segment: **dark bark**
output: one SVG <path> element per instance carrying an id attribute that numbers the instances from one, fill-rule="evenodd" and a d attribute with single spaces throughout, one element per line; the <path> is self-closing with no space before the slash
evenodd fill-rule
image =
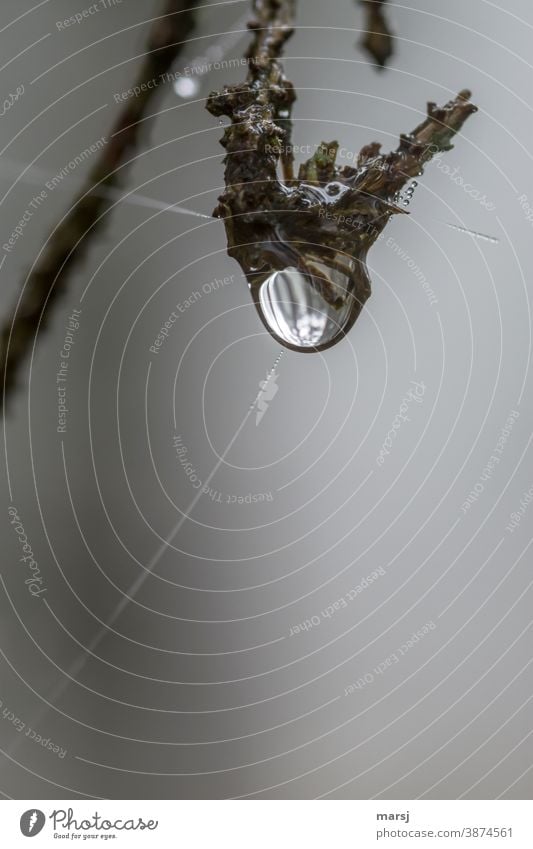
<path id="1" fill-rule="evenodd" d="M 388 24 L 385 6 L 388 0 L 360 0 L 365 9 L 365 33 L 362 39 L 361 44 L 371 57 L 376 62 L 378 69 L 383 69 L 394 53 L 394 40 L 393 35 Z"/>

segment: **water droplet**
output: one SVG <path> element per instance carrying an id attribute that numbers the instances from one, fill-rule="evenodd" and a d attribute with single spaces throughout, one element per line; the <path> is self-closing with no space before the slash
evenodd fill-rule
<path id="1" fill-rule="evenodd" d="M 342 188 L 340 184 L 336 183 L 329 183 L 326 188 L 327 193 L 331 196 L 335 196 L 339 194 Z"/>
<path id="2" fill-rule="evenodd" d="M 418 181 L 413 181 L 405 191 L 399 195 L 399 200 L 403 206 L 408 206 L 414 194 L 415 189 L 418 185 Z"/>
<path id="3" fill-rule="evenodd" d="M 200 84 L 197 78 L 181 76 L 174 82 L 174 90 L 177 95 L 185 99 L 196 97 L 200 90 Z"/>
<path id="4" fill-rule="evenodd" d="M 330 347 L 342 339 L 355 320 L 361 308 L 360 302 L 354 296 L 354 284 L 349 273 L 344 273 L 338 269 L 329 269 L 323 264 L 315 263 L 312 273 L 305 273 L 292 266 L 272 273 L 255 289 L 254 298 L 261 319 L 273 337 L 282 344 L 296 351 L 310 352 Z"/>

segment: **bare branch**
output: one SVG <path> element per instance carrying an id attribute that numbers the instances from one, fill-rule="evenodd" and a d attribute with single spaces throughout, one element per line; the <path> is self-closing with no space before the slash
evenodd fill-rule
<path id="1" fill-rule="evenodd" d="M 30 350 L 33 338 L 49 317 L 52 304 L 66 288 L 69 274 L 84 255 L 105 219 L 105 214 L 112 202 L 106 191 L 118 185 L 123 172 L 118 170 L 138 144 L 143 126 L 141 122 L 157 92 L 157 85 L 148 88 L 146 83 L 162 78 L 169 70 L 181 52 L 194 26 L 194 11 L 201 0 L 166 0 L 161 16 L 157 18 L 151 28 L 146 47 L 146 56 L 139 70 L 135 84 L 140 90 L 139 96 L 129 98 L 109 136 L 109 140 L 69 213 L 53 233 L 46 248 L 25 283 L 20 302 L 4 323 L 0 335 L 0 373 L 3 377 L 2 407 L 14 387 L 17 373 Z"/>

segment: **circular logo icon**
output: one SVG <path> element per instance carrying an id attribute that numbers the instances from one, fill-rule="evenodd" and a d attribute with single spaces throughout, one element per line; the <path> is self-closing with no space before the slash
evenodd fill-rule
<path id="1" fill-rule="evenodd" d="M 37 809 L 31 809 L 22 814 L 20 821 L 20 828 L 23 835 L 27 837 L 33 837 L 40 833 L 44 826 L 46 821 L 46 818 L 43 812 Z"/>

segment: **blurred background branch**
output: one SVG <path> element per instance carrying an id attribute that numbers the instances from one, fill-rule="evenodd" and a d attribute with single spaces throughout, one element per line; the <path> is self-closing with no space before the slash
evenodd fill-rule
<path id="1" fill-rule="evenodd" d="M 45 249 L 27 278 L 16 304 L 4 322 L 0 332 L 0 371 L 3 383 L 1 405 L 4 410 L 16 384 L 17 375 L 30 350 L 34 337 L 49 318 L 52 306 L 67 285 L 69 275 L 77 262 L 81 260 L 105 220 L 105 215 L 114 200 L 110 189 L 116 188 L 124 173 L 121 167 L 139 143 L 143 118 L 159 89 L 157 85 L 149 88 L 146 84 L 161 77 L 169 71 L 182 51 L 195 25 L 195 11 L 202 0 L 166 0 L 160 14 L 152 23 L 145 50 L 146 54 L 132 87 L 136 86 L 140 91 L 137 96 L 129 98 L 109 134 L 109 140 L 65 218 L 54 230 Z"/>

